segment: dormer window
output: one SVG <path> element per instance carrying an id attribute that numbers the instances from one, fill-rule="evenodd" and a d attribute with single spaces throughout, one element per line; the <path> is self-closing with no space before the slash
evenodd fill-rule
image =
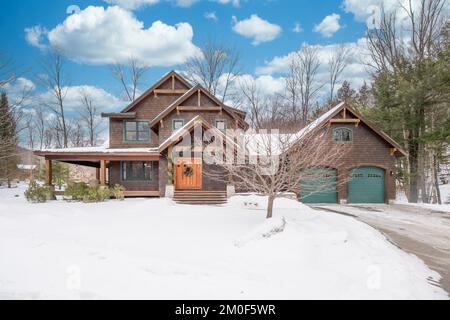
<path id="1" fill-rule="evenodd" d="M 353 140 L 353 132 L 351 129 L 347 128 L 337 128 L 333 130 L 333 141 L 338 143 L 347 142 L 352 142 Z"/>
<path id="2" fill-rule="evenodd" d="M 227 122 L 224 120 L 216 120 L 216 128 L 221 131 L 225 131 L 227 128 Z"/>
<path id="3" fill-rule="evenodd" d="M 147 121 L 125 121 L 124 124 L 124 141 L 127 142 L 150 142 L 150 131 L 149 122 Z"/>

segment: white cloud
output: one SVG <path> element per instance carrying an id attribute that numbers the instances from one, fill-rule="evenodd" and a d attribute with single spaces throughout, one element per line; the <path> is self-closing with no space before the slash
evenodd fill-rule
<path id="1" fill-rule="evenodd" d="M 322 22 L 314 27 L 314 31 L 321 34 L 323 37 L 328 38 L 332 37 L 337 31 L 341 29 L 341 25 L 339 24 L 340 16 L 341 15 L 337 14 L 333 13 L 333 14 L 329 15 L 324 18 Z"/>
<path id="2" fill-rule="evenodd" d="M 41 49 L 45 49 L 47 47 L 42 42 L 48 33 L 47 29 L 39 25 L 31 27 L 25 29 L 25 38 L 27 42 L 33 46 L 37 47 Z"/>
<path id="3" fill-rule="evenodd" d="M 240 0 L 216 0 L 218 3 L 223 4 L 231 4 L 235 7 L 239 7 L 240 5 Z"/>
<path id="4" fill-rule="evenodd" d="M 117 97 L 99 87 L 86 85 L 82 85 L 80 86 L 74 86 L 64 87 L 62 91 L 66 93 L 64 103 L 67 112 L 75 114 L 80 111 L 83 106 L 81 101 L 82 97 L 82 93 L 86 93 L 97 107 L 100 112 L 111 111 L 118 111 L 126 105 L 126 103 Z M 54 95 L 49 91 L 39 94 L 38 99 L 44 104 L 50 104 L 55 103 Z"/>
<path id="5" fill-rule="evenodd" d="M 218 21 L 218 18 L 215 12 L 205 12 L 204 17 L 207 19 L 215 21 Z"/>
<path id="6" fill-rule="evenodd" d="M 250 18 L 239 21 L 233 15 L 233 31 L 245 37 L 253 39 L 252 44 L 256 46 L 262 43 L 272 41 L 278 37 L 281 33 L 282 29 L 279 25 L 271 23 L 267 21 L 262 19 L 256 14 L 252 14 Z"/>
<path id="7" fill-rule="evenodd" d="M 159 0 L 103 0 L 107 3 L 113 5 L 117 5 L 123 8 L 130 10 L 134 10 L 149 5 L 153 5 L 159 3 Z"/>
<path id="8" fill-rule="evenodd" d="M 321 81 L 325 83 L 328 81 L 328 64 L 334 52 L 342 45 L 346 46 L 349 51 L 349 62 L 347 67 L 341 76 L 342 80 L 347 80 L 356 88 L 363 84 L 364 80 L 368 80 L 370 77 L 366 65 L 368 57 L 367 53 L 366 40 L 363 38 L 356 42 L 341 44 L 319 45 L 314 46 L 318 49 L 318 58 L 320 62 L 320 66 L 317 77 Z M 285 74 L 289 69 L 289 65 L 293 58 L 296 52 L 291 52 L 283 56 L 274 57 L 273 59 L 265 63 L 265 65 L 257 68 L 255 73 L 261 76 L 264 75 Z"/>
<path id="9" fill-rule="evenodd" d="M 184 63 L 188 58 L 200 54 L 200 50 L 192 43 L 193 29 L 189 23 L 179 23 L 174 26 L 168 25 L 160 21 L 155 21 L 149 28 L 145 28 L 143 22 L 138 20 L 131 12 L 116 6 L 107 8 L 90 6 L 76 14 L 69 16 L 65 21 L 49 31 L 47 37 L 51 46 L 60 49 L 71 60 L 82 63 L 99 64 L 124 63 L 133 57 L 143 64 L 151 66 L 170 66 Z M 41 45 L 40 41 L 37 45 Z"/>
<path id="10" fill-rule="evenodd" d="M 175 4 L 176 5 L 180 7 L 190 7 L 194 4 L 200 0 L 174 0 Z"/>
<path id="11" fill-rule="evenodd" d="M 300 23 L 296 22 L 293 29 L 291 30 L 295 33 L 301 33 L 303 30 Z"/>
<path id="12" fill-rule="evenodd" d="M 111 5 L 115 5 L 119 6 L 128 10 L 135 10 L 143 8 L 143 7 L 157 4 L 161 2 L 161 0 L 102 0 Z M 202 0 L 165 0 L 171 2 L 177 6 L 187 8 Z M 221 4 L 231 4 L 235 7 L 240 7 L 240 0 L 209 0 L 214 1 Z"/>

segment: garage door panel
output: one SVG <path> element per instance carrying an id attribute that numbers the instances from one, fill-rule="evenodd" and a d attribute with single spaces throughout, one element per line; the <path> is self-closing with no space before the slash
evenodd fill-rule
<path id="1" fill-rule="evenodd" d="M 304 203 L 337 203 L 337 192 L 336 188 L 337 180 L 337 174 L 336 170 L 327 168 L 322 168 L 318 169 L 314 169 L 314 173 L 310 174 L 308 178 L 303 180 L 300 184 L 300 200 Z"/>
<path id="2" fill-rule="evenodd" d="M 359 203 L 385 203 L 385 172 L 383 169 L 375 167 L 360 167 L 350 170 L 348 186 L 348 202 L 356 204 Z"/>

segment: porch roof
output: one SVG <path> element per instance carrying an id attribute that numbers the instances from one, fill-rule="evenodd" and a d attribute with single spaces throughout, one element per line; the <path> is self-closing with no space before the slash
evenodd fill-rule
<path id="1" fill-rule="evenodd" d="M 58 149 L 46 149 L 34 152 L 35 155 L 44 157 L 51 160 L 93 161 L 108 160 L 159 160 L 160 154 L 158 148 L 109 148 L 109 144 L 107 141 L 103 146 L 95 147 L 66 148 Z"/>

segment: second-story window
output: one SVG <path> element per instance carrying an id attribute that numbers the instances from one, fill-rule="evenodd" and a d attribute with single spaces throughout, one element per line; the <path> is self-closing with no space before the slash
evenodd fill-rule
<path id="1" fill-rule="evenodd" d="M 180 119 L 175 119 L 174 121 L 173 119 L 172 128 L 173 126 L 173 131 L 176 131 L 180 129 L 185 125 L 184 120 Z"/>
<path id="2" fill-rule="evenodd" d="M 338 143 L 341 142 L 351 142 L 353 139 L 353 132 L 351 129 L 347 128 L 337 128 L 333 130 L 333 141 Z"/>
<path id="3" fill-rule="evenodd" d="M 217 120 L 216 123 L 216 128 L 222 131 L 225 131 L 227 128 L 227 122 L 224 120 Z"/>
<path id="4" fill-rule="evenodd" d="M 149 142 L 150 140 L 150 131 L 149 122 L 147 121 L 125 121 L 124 124 L 124 140 L 127 142 Z"/>

